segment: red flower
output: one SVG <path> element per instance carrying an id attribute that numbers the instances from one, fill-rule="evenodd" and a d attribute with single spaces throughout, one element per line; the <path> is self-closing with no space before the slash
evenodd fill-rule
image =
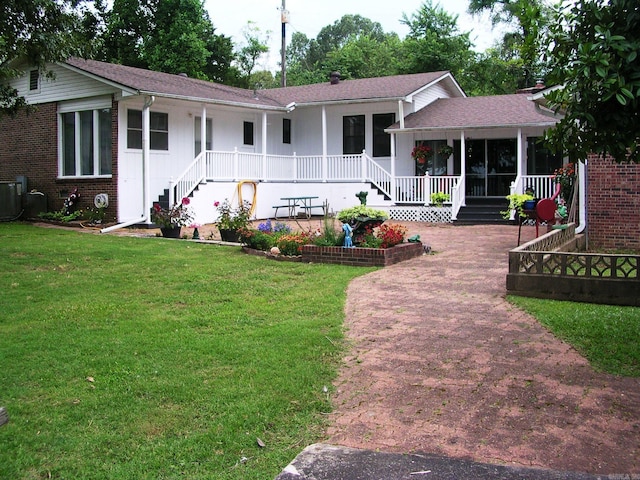
<path id="1" fill-rule="evenodd" d="M 155 203 L 154 202 L 153 207 L 156 212 L 160 212 L 162 208 L 161 207 L 159 203 Z"/>
<path id="2" fill-rule="evenodd" d="M 190 199 L 187 197 L 182 198 L 182 202 L 181 200 L 182 205 L 187 206 L 190 204 Z"/>
<path id="3" fill-rule="evenodd" d="M 217 207 L 221 204 L 220 203 L 219 201 L 215 201 L 214 203 L 214 207 L 218 208 Z"/>

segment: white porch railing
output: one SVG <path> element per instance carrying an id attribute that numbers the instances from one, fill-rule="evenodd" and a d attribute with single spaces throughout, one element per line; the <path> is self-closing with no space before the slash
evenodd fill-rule
<path id="1" fill-rule="evenodd" d="M 529 188 L 533 189 L 535 197 L 541 199 L 546 198 L 550 198 L 554 195 L 556 186 L 553 177 L 549 175 L 523 175 L 517 177 L 511 185 L 510 192 L 512 194 L 516 193 L 520 194 L 524 193 Z"/>
<path id="2" fill-rule="evenodd" d="M 265 155 L 254 153 L 234 152 L 222 152 L 208 151 L 201 153 L 177 179 L 170 182 L 169 202 L 172 206 L 179 199 L 189 195 L 203 181 L 234 181 L 247 180 L 267 182 L 271 181 L 300 182 L 370 182 L 392 201 L 397 203 L 429 205 L 431 192 L 442 192 L 448 194 L 455 214 L 463 203 L 463 177 L 453 176 L 406 176 L 394 177 L 364 152 L 358 155 L 302 156 Z"/>
<path id="3" fill-rule="evenodd" d="M 180 176 L 175 180 L 170 180 L 169 197 L 169 205 L 171 206 L 175 205 L 176 201 L 188 196 L 197 186 L 205 180 L 206 176 L 206 155 L 201 152 Z"/>

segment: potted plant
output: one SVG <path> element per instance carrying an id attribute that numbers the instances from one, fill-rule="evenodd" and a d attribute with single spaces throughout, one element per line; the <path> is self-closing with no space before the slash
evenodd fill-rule
<path id="1" fill-rule="evenodd" d="M 453 154 L 454 150 L 450 145 L 446 144 L 440 148 L 438 152 L 441 157 L 445 160 L 446 160 Z"/>
<path id="2" fill-rule="evenodd" d="M 442 207 L 444 202 L 449 201 L 450 197 L 449 194 L 447 194 L 443 192 L 435 192 L 430 195 L 431 201 L 431 203 L 435 205 L 437 207 Z"/>
<path id="3" fill-rule="evenodd" d="M 527 216 L 526 210 L 531 210 L 535 208 L 535 201 L 533 195 L 527 193 L 521 194 L 511 194 L 505 197 L 509 201 L 509 205 L 507 210 L 501 212 L 503 218 L 508 220 L 511 219 L 512 212 L 515 211 L 518 218 L 526 218 Z M 533 202 L 532 209 L 530 204 L 525 206 L 525 202 Z"/>
<path id="4" fill-rule="evenodd" d="M 432 158 L 434 153 L 430 146 L 422 144 L 421 145 L 417 145 L 412 149 L 411 155 L 415 162 L 417 175 L 422 176 L 426 175 L 429 169 L 429 164 L 428 160 Z"/>
<path id="5" fill-rule="evenodd" d="M 358 205 L 356 206 L 341 210 L 335 218 L 344 224 L 347 224 L 351 227 L 354 238 L 358 238 L 364 235 L 365 231 L 368 227 L 372 229 L 377 227 L 383 223 L 388 217 L 387 212 L 380 210 L 371 208 L 364 205 Z"/>
<path id="6" fill-rule="evenodd" d="M 214 206 L 218 211 L 219 215 L 216 224 L 223 241 L 238 242 L 240 239 L 238 231 L 248 226 L 250 222 L 251 210 L 251 204 L 247 201 L 245 201 L 235 209 L 227 198 L 222 203 L 218 201 L 214 202 Z"/>
<path id="7" fill-rule="evenodd" d="M 188 207 L 190 203 L 190 198 L 184 197 L 181 202 L 168 209 L 163 208 L 159 203 L 154 203 L 151 215 L 152 222 L 159 226 L 163 237 L 174 238 L 180 238 L 181 228 L 191 222 L 193 217 Z"/>

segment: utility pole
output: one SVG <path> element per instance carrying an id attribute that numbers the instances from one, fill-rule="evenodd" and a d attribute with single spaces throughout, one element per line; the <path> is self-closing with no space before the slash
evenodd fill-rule
<path id="1" fill-rule="evenodd" d="M 286 9 L 286 0 L 282 0 L 281 15 L 281 86 L 286 88 L 286 25 L 289 21 L 289 13 Z"/>

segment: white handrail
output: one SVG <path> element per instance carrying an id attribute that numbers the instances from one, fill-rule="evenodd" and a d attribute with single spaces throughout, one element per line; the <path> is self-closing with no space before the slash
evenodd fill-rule
<path id="1" fill-rule="evenodd" d="M 205 152 L 201 152 L 194 160 L 176 180 L 170 182 L 169 197 L 169 206 L 175 205 L 177 199 L 181 199 L 188 196 L 197 186 L 205 180 L 206 176 L 206 156 Z"/>

